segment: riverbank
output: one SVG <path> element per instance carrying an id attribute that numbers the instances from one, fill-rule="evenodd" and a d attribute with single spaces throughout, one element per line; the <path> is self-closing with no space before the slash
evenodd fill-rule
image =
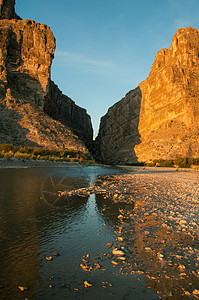
<path id="1" fill-rule="evenodd" d="M 199 221 L 198 217 L 199 203 L 199 173 L 191 169 L 182 169 L 177 171 L 173 168 L 147 168 L 127 167 L 131 174 L 100 176 L 97 183 L 86 189 L 85 188 L 63 193 L 59 196 L 85 195 L 95 194 L 98 208 L 103 217 L 105 223 L 114 228 L 115 240 L 107 243 L 108 248 L 106 253 L 96 254 L 102 261 L 106 260 L 111 262 L 113 266 L 113 273 L 117 275 L 143 274 L 146 278 L 146 282 L 148 287 L 160 295 L 160 299 L 199 299 L 199 291 L 198 287 L 199 277 Z M 84 258 L 84 263 L 81 267 L 86 270 L 92 271 L 94 263 L 92 259 L 86 260 Z"/>
<path id="2" fill-rule="evenodd" d="M 92 163 L 86 161 L 81 163 L 77 162 L 52 161 L 48 160 L 39 160 L 27 159 L 23 159 L 9 158 L 11 159 L 0 158 L 0 168 L 19 168 L 40 167 L 72 167 L 91 166 L 95 166 L 112 167 L 110 166 L 92 162 Z M 136 166 L 120 165 L 114 166 L 127 172 L 127 173 L 138 172 L 140 173 L 157 172 L 169 171 L 174 172 L 179 171 L 188 172 L 192 172 L 198 171 L 199 173 L 199 168 L 180 168 L 158 167 L 150 167 Z"/>
<path id="3" fill-rule="evenodd" d="M 119 266 L 118 271 L 123 274 L 133 274 L 139 272 L 146 276 L 147 286 L 158 293 L 162 299 L 199 299 L 199 291 L 198 287 L 199 277 L 199 222 L 198 218 L 199 200 L 199 172 L 184 172 L 184 170 L 178 171 L 166 168 L 142 168 L 139 173 L 122 175 L 106 176 L 102 176 L 99 180 L 97 186 L 103 188 L 103 193 L 101 203 L 101 211 L 105 219 L 114 220 L 115 226 L 115 242 L 109 245 L 112 252 L 115 249 L 124 251 L 124 257 L 122 261 L 122 267 L 118 261 L 117 257 L 112 259 L 116 267 Z M 117 207 L 117 214 L 111 216 L 112 205 Z M 135 206 L 132 211 L 132 204 Z"/>
<path id="4" fill-rule="evenodd" d="M 21 168 L 38 167 L 79 167 L 81 164 L 78 162 L 63 162 L 38 160 L 25 160 L 12 158 L 8 160 L 6 159 L 0 159 L 0 168 Z"/>
<path id="5" fill-rule="evenodd" d="M 163 172 L 169 172 L 167 171 L 174 172 L 199 172 L 199 168 L 188 168 L 170 167 L 152 167 L 134 166 L 124 165 L 120 165 L 116 167 L 119 167 L 126 171 L 131 172 L 139 172 L 146 173 L 150 172 L 154 173 Z"/>

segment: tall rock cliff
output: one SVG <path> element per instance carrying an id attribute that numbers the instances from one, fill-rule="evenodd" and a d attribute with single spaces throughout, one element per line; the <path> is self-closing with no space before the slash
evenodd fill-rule
<path id="1" fill-rule="evenodd" d="M 92 143 L 92 138 L 93 132 L 90 118 L 85 109 L 79 107 L 69 98 L 61 93 L 58 88 L 51 80 L 51 66 L 54 56 L 56 43 L 53 34 L 47 25 L 36 23 L 31 20 L 20 20 L 16 14 L 14 8 L 15 1 L 0 1 L 1 14 L 0 25 L 0 126 L 0 142 L 18 144 L 40 145 L 49 148 L 63 148 L 86 149 L 85 144 L 89 147 Z"/>
<path id="2" fill-rule="evenodd" d="M 140 135 L 138 129 L 139 120 L 139 116 L 141 101 L 141 91 L 139 87 L 134 90 L 130 91 L 123 99 L 115 104 L 110 108 L 105 116 L 101 118 L 99 133 L 95 141 L 95 158 L 99 161 L 110 164 L 119 163 L 137 163 L 137 158 L 134 149 L 136 144 L 140 143 Z"/>
<path id="3" fill-rule="evenodd" d="M 140 114 L 139 131 L 141 135 L 141 143 L 134 148 L 139 160 L 145 161 L 162 158 L 167 159 L 174 158 L 178 156 L 188 156 L 199 157 L 199 31 L 190 27 L 184 29 L 179 29 L 173 38 L 172 43 L 169 49 L 162 49 L 157 55 L 148 78 L 139 85 L 142 92 L 142 102 Z"/>
<path id="4" fill-rule="evenodd" d="M 199 31 L 190 27 L 183 29 L 179 29 L 173 38 L 172 43 L 169 49 L 163 49 L 157 53 L 156 57 L 148 78 L 140 84 L 138 89 L 134 90 L 134 96 L 131 100 L 134 104 L 133 110 L 127 103 L 132 91 L 122 100 L 109 109 L 107 114 L 102 118 L 100 128 L 99 134 L 96 140 L 96 147 L 101 149 L 97 156 L 103 162 L 127 163 L 142 162 L 148 162 L 155 159 L 171 159 L 180 156 L 184 156 L 199 157 Z M 118 128 L 118 132 L 110 130 L 110 127 Z M 132 128 L 132 122 L 139 125 Z M 134 100 L 139 98 L 139 102 Z M 117 142 L 117 147 L 113 148 Z"/>

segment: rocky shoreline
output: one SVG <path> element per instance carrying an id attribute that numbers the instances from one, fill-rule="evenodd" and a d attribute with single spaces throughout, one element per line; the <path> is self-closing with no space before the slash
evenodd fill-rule
<path id="1" fill-rule="evenodd" d="M 18 168 L 39 167 L 77 167 L 90 165 L 95 166 L 97 166 L 112 167 L 112 166 L 104 164 L 94 163 L 89 163 L 85 162 L 81 163 L 77 162 L 65 162 L 41 160 L 25 159 L 20 159 L 12 158 L 8 159 L 0 158 L 0 169 L 3 168 Z M 199 169 L 185 168 L 179 168 L 157 167 L 144 167 L 140 166 L 120 165 L 116 165 L 115 167 L 123 170 L 127 172 L 128 173 L 135 172 L 139 172 L 139 173 L 167 171 L 169 170 L 173 172 L 177 171 L 190 172 L 195 172 L 199 171 Z"/>
<path id="2" fill-rule="evenodd" d="M 184 172 L 183 170 L 176 172 L 176 169 L 160 168 L 134 168 L 134 173 L 128 174 L 100 176 L 98 182 L 94 185 L 65 194 L 66 197 L 77 195 L 81 196 L 93 194 L 96 194 L 96 202 L 106 224 L 114 228 L 115 236 L 115 240 L 108 243 L 106 253 L 96 254 L 100 262 L 99 269 L 104 270 L 103 264 L 109 261 L 112 266 L 114 275 L 121 274 L 125 275 L 136 274 L 143 274 L 146 279 L 147 286 L 158 294 L 161 299 L 199 299 L 199 291 L 198 287 L 199 277 L 199 231 L 198 214 L 199 204 L 198 200 L 199 194 L 199 187 L 198 182 L 199 176 L 198 172 Z M 91 272 L 95 269 L 96 262 L 88 255 L 89 258 L 83 258 L 83 262 L 80 266 L 84 271 Z"/>

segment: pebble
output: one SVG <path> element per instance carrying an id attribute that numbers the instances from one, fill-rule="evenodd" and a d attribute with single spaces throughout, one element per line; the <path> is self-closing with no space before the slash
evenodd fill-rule
<path id="1" fill-rule="evenodd" d="M 112 261 L 110 262 L 114 265 L 118 265 L 118 263 L 114 261 Z"/>
<path id="2" fill-rule="evenodd" d="M 120 256 L 124 256 L 124 252 L 120 250 L 115 249 L 113 250 L 112 251 L 113 255 Z"/>
<path id="3" fill-rule="evenodd" d="M 54 259 L 53 258 L 51 255 L 50 257 L 46 257 L 46 260 L 50 261 Z"/>
<path id="4" fill-rule="evenodd" d="M 87 281 L 84 281 L 84 285 L 86 288 L 91 287 L 92 287 L 92 284 Z"/>
<path id="5" fill-rule="evenodd" d="M 196 288 L 193 292 L 193 295 L 195 295 L 199 296 L 199 290 L 197 289 Z"/>
<path id="6" fill-rule="evenodd" d="M 29 289 L 28 288 L 27 286 L 18 286 L 18 289 L 22 291 L 23 292 Z"/>

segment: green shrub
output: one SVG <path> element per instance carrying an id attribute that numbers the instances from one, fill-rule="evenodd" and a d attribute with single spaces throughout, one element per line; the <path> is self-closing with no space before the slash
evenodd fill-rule
<path id="1" fill-rule="evenodd" d="M 60 161 L 71 162 L 69 161 L 75 162 L 79 161 L 84 162 L 82 161 L 87 161 L 91 162 L 94 161 L 93 158 L 90 153 L 84 153 L 80 151 L 72 150 L 63 150 L 65 149 L 57 150 L 50 150 L 40 147 L 20 146 L 14 146 L 10 144 L 0 144 L 0 158 L 7 157 L 7 159 L 14 157 L 18 159 L 26 159 L 43 160 Z"/>
<path id="2" fill-rule="evenodd" d="M 33 154 L 36 156 L 44 156 L 51 155 L 51 151 L 46 149 L 40 148 L 36 148 L 33 150 Z"/>
<path id="3" fill-rule="evenodd" d="M 31 154 L 17 152 L 14 154 L 14 158 L 19 159 L 31 159 Z"/>
<path id="4" fill-rule="evenodd" d="M 63 158 L 63 161 L 66 162 L 70 162 L 70 159 L 68 158 Z"/>
<path id="5" fill-rule="evenodd" d="M 18 147 L 20 148 L 16 151 L 20 153 L 32 154 L 33 152 L 33 148 L 29 146 L 24 146 L 22 147 Z"/>
<path id="6" fill-rule="evenodd" d="M 10 144 L 0 144 L 0 151 L 7 153 L 13 150 L 14 148 L 14 146 Z"/>
<path id="7" fill-rule="evenodd" d="M 173 167 L 174 166 L 173 161 L 174 160 L 170 160 L 158 159 L 160 160 L 155 160 L 153 163 L 156 165 L 154 166 L 161 167 Z"/>
<path id="8" fill-rule="evenodd" d="M 178 157 L 174 160 L 174 164 L 179 167 L 182 168 L 189 168 L 191 166 L 192 162 L 192 158 L 184 157 Z"/>
<path id="9" fill-rule="evenodd" d="M 149 162 L 145 165 L 148 167 L 155 167 L 156 163 L 154 162 Z"/>
<path id="10" fill-rule="evenodd" d="M 13 153 L 11 151 L 9 152 L 4 154 L 4 158 L 7 160 L 9 160 L 13 157 Z"/>
<path id="11" fill-rule="evenodd" d="M 31 157 L 32 160 L 36 160 L 38 158 L 36 156 L 32 154 Z"/>
<path id="12" fill-rule="evenodd" d="M 199 158 L 193 158 L 193 163 L 191 164 L 198 166 L 199 164 Z"/>

